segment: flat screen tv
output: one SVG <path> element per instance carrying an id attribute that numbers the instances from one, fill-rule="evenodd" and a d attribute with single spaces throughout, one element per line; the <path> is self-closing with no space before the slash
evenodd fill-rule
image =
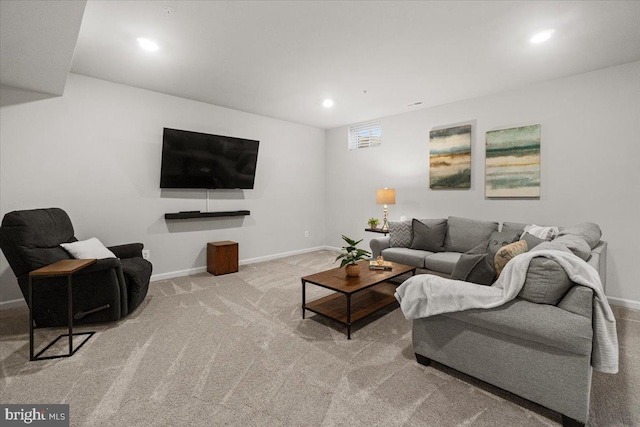
<path id="1" fill-rule="evenodd" d="M 215 189 L 253 189 L 256 170 L 259 141 L 166 128 L 164 128 L 161 170 L 160 188 L 187 188 L 194 189 L 198 188 Z"/>

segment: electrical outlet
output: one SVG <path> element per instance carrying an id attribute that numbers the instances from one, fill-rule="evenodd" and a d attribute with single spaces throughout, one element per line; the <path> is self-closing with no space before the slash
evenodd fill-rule
<path id="1" fill-rule="evenodd" d="M 304 236 L 305 238 L 309 238 L 309 232 L 308 230 L 304 232 Z"/>
<path id="2" fill-rule="evenodd" d="M 146 249 L 148 250 L 142 250 L 142 257 L 147 260 L 149 260 L 151 255 L 150 254 L 150 250 Z"/>

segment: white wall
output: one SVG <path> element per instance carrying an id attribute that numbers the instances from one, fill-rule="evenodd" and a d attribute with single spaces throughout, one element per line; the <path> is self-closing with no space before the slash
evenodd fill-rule
<path id="1" fill-rule="evenodd" d="M 640 252 L 640 62 L 629 64 L 540 84 L 526 88 L 383 118 L 382 147 L 347 151 L 347 128 L 328 130 L 326 140 L 327 244 L 340 246 L 340 234 L 367 240 L 379 236 L 363 231 L 370 216 L 382 217 L 382 207 L 375 204 L 375 189 L 385 187 L 396 187 L 397 204 L 389 207 L 390 218 L 397 220 L 402 215 L 413 218 L 460 216 L 499 221 L 533 222 L 548 225 L 569 225 L 584 221 L 598 222 L 609 245 L 606 288 L 608 296 L 640 302 L 639 280 Z M 485 131 L 528 124 L 542 124 L 541 159 L 541 196 L 539 200 L 508 200 L 484 199 L 484 138 Z M 468 190 L 430 190 L 428 176 L 429 132 L 431 128 L 471 121 L 474 130 L 472 150 L 472 188 Z"/>
<path id="2" fill-rule="evenodd" d="M 150 251 L 155 275 L 206 266 L 206 242 L 229 239 L 239 242 L 240 261 L 320 246 L 324 237 L 324 130 L 241 112 L 211 105 L 71 74 L 63 97 L 19 103 L 19 95 L 4 87 L 0 119 L 0 217 L 12 210 L 58 206 L 66 210 L 72 220 L 78 239 L 97 237 L 107 245 L 142 241 Z M 165 221 L 164 213 L 185 210 L 206 210 L 205 190 L 159 190 L 162 134 L 163 127 L 167 127 L 260 140 L 255 190 L 210 191 L 209 210 L 249 210 L 249 217 Z M 0 302 L 22 298 L 15 279 L 3 255 L 0 259 Z M 310 238 L 304 238 L 305 229 L 310 231 Z"/>

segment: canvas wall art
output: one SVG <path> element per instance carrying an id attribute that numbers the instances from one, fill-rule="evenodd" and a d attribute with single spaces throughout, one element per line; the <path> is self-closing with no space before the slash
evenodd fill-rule
<path id="1" fill-rule="evenodd" d="M 490 131 L 486 133 L 486 141 L 485 194 L 487 198 L 540 198 L 540 157 L 541 125 L 531 125 L 522 127 Z"/>
<path id="2" fill-rule="evenodd" d="M 430 150 L 429 159 L 430 189 L 467 189 L 471 187 L 471 124 L 443 129 L 435 130 L 430 131 L 430 137 L 429 146 Z"/>

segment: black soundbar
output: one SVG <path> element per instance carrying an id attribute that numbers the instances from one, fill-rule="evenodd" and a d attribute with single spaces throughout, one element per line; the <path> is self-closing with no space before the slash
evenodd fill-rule
<path id="1" fill-rule="evenodd" d="M 207 218 L 222 217 L 245 216 L 251 215 L 249 210 L 239 210 L 237 211 L 228 211 L 208 212 L 192 211 L 173 213 L 165 213 L 165 219 L 169 220 L 180 219 Z"/>

